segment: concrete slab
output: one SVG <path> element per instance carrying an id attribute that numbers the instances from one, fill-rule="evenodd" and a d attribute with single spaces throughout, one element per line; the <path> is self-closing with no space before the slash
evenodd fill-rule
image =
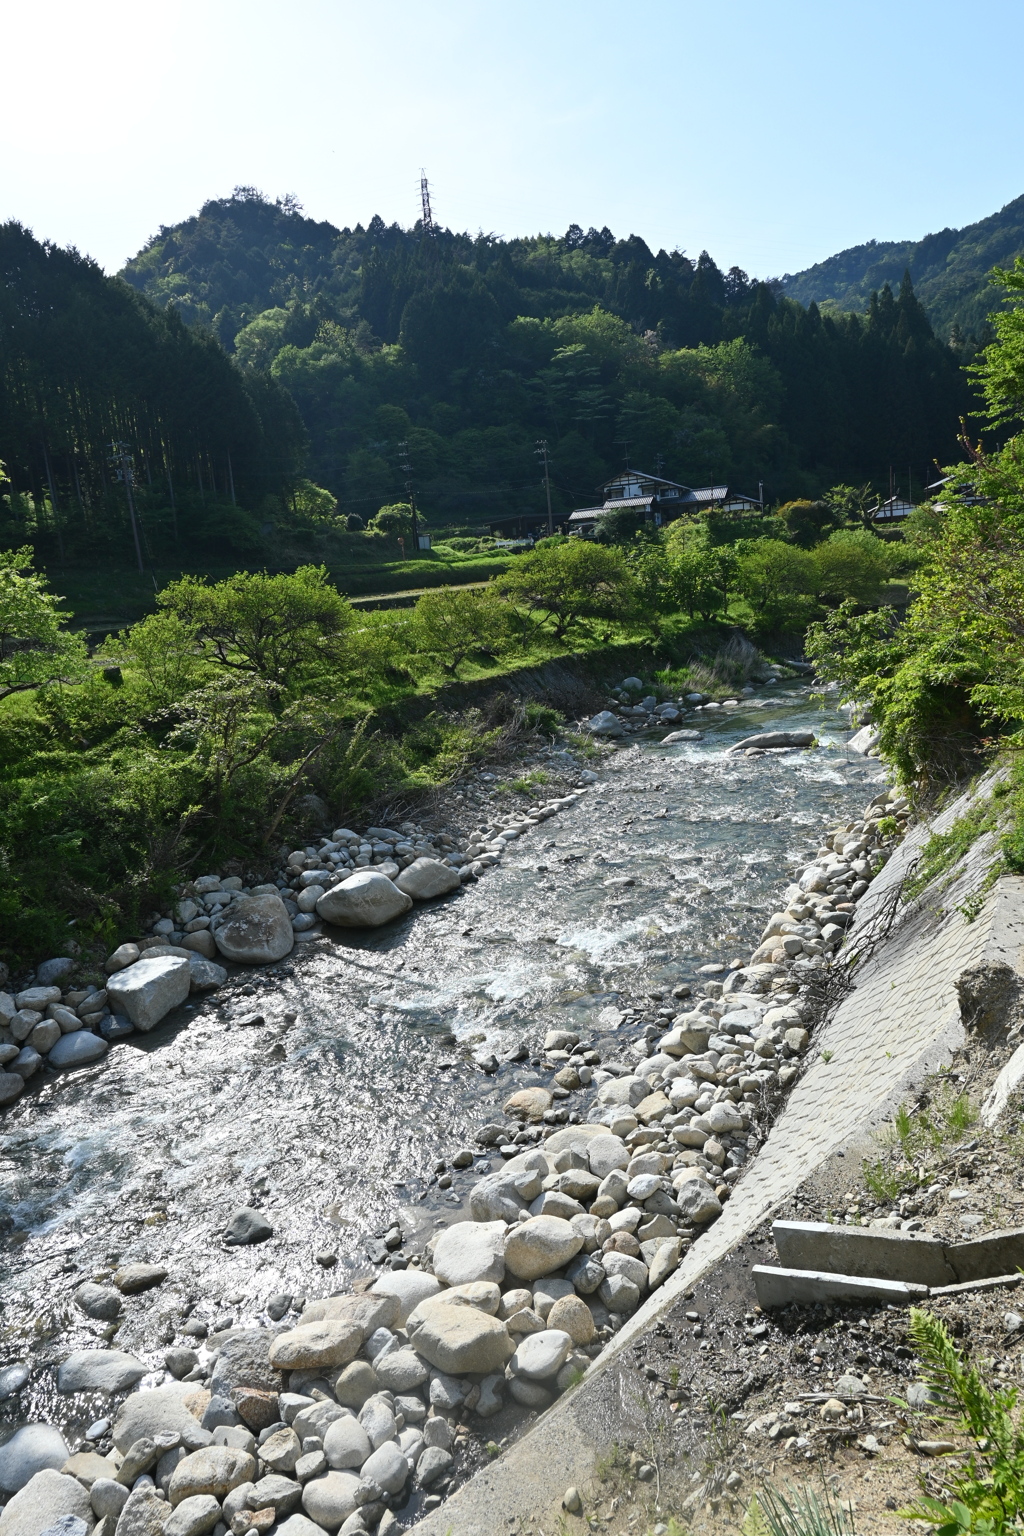
<path id="1" fill-rule="evenodd" d="M 911 1234 L 812 1222 L 780 1221 L 773 1224 L 772 1233 L 781 1266 L 797 1270 L 812 1270 L 931 1286 L 949 1285 L 965 1277 L 950 1265 L 945 1245 L 938 1239 Z M 1003 1265 L 1001 1272 L 1008 1272 L 1009 1266 Z"/>
<path id="2" fill-rule="evenodd" d="M 949 1248 L 947 1254 L 958 1281 L 964 1282 L 1011 1274 L 1024 1267 L 1024 1229 L 1004 1229 Z"/>
<path id="3" fill-rule="evenodd" d="M 1024 1279 L 1021 1274 L 1011 1274 L 955 1284 L 932 1289 L 930 1294 L 935 1297 L 987 1291 L 997 1289 L 1011 1289 L 1017 1287 Z"/>
<path id="4" fill-rule="evenodd" d="M 759 1305 L 764 1309 L 780 1308 L 795 1302 L 803 1305 L 832 1300 L 851 1300 L 896 1305 L 927 1301 L 929 1293 L 928 1286 L 904 1282 L 816 1271 L 781 1268 L 757 1265 L 752 1270 Z"/>

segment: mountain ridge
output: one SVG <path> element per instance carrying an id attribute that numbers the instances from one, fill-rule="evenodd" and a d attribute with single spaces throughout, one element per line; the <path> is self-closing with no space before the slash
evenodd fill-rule
<path id="1" fill-rule="evenodd" d="M 787 274 L 778 280 L 777 290 L 805 305 L 815 302 L 858 313 L 867 309 L 872 291 L 880 290 L 886 282 L 897 288 L 905 270 L 910 272 L 916 294 L 942 339 L 970 338 L 983 342 L 988 339 L 987 318 L 1000 304 L 987 276 L 994 266 L 1011 266 L 1015 255 L 1024 254 L 1024 194 L 1003 206 L 998 212 L 960 229 L 946 228 L 914 241 L 868 241 L 837 253 L 796 274 Z"/>

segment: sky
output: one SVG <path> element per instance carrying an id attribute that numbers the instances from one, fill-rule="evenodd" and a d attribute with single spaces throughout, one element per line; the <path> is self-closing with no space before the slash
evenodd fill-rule
<path id="1" fill-rule="evenodd" d="M 114 272 L 157 231 L 244 184 L 273 196 L 293 193 L 310 216 L 353 227 L 375 215 L 410 226 L 418 215 L 420 168 L 429 176 L 436 220 L 455 229 L 513 235 L 563 231 L 573 222 L 641 235 L 654 250 L 679 248 L 764 277 L 795 271 L 866 239 L 909 239 L 986 216 L 1024 192 L 1019 82 L 1024 25 L 1021 0 L 858 0 L 698 0 L 515 0 L 363 0 L 130 0 L 34 0 L 5 13 L 3 110 L 0 116 L 0 219 L 17 218 L 39 237 L 79 248 Z"/>

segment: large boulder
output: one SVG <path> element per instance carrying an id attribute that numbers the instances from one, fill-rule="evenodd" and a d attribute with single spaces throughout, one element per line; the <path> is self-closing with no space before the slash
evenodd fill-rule
<path id="1" fill-rule="evenodd" d="M 594 715 L 588 722 L 588 727 L 592 734 L 607 737 L 620 737 L 625 734 L 626 728 L 623 722 L 611 711 L 603 710 Z"/>
<path id="2" fill-rule="evenodd" d="M 369 1293 L 360 1295 L 350 1294 L 325 1298 L 307 1303 L 303 1310 L 301 1320 L 304 1324 L 330 1319 L 349 1321 L 362 1329 L 364 1340 L 380 1327 L 391 1329 L 398 1326 L 400 1309 L 399 1298 L 395 1295 Z"/>
<path id="3" fill-rule="evenodd" d="M 264 964 L 277 962 L 290 953 L 294 943 L 294 935 L 290 917 L 280 896 L 271 892 L 239 898 L 230 908 L 230 914 L 214 932 L 217 949 L 228 959 L 239 963 Z"/>
<path id="4" fill-rule="evenodd" d="M 393 1440 L 382 1444 L 368 1459 L 361 1471 L 362 1479 L 374 1482 L 387 1493 L 393 1495 L 399 1493 L 407 1480 L 410 1470 L 409 1464 L 398 1445 Z"/>
<path id="5" fill-rule="evenodd" d="M 205 1494 L 221 1499 L 233 1488 L 253 1480 L 257 1470 L 255 1457 L 242 1450 L 226 1446 L 211 1445 L 182 1458 L 172 1472 L 167 1492 L 170 1504 L 174 1507 L 187 1498 Z"/>
<path id="6" fill-rule="evenodd" d="M 520 1279 L 533 1280 L 552 1273 L 567 1264 L 583 1247 L 584 1237 L 564 1219 L 544 1215 L 531 1218 L 513 1228 L 505 1239 L 505 1269 Z"/>
<path id="7" fill-rule="evenodd" d="M 43 1470 L 59 1471 L 68 1458 L 69 1452 L 63 1437 L 57 1429 L 47 1424 L 31 1424 L 21 1427 L 0 1449 L 0 1492 L 7 1494 L 16 1493 Z"/>
<path id="8" fill-rule="evenodd" d="M 417 1310 L 417 1321 L 411 1333 L 411 1341 L 416 1351 L 441 1372 L 458 1377 L 471 1373 L 487 1374 L 502 1371 L 514 1348 L 504 1323 L 471 1305 L 457 1305 L 439 1299 L 421 1304 Z"/>
<path id="9" fill-rule="evenodd" d="M 125 1454 L 137 1439 L 154 1437 L 159 1433 L 179 1434 L 186 1449 L 193 1450 L 209 1444 L 212 1437 L 210 1431 L 204 1430 L 186 1405 L 186 1399 L 192 1395 L 192 1389 L 177 1384 L 133 1393 L 126 1398 L 114 1423 L 113 1436 L 115 1447 Z"/>
<path id="10" fill-rule="evenodd" d="M 87 1532 L 91 1531 L 95 1522 L 87 1491 L 77 1479 L 49 1467 L 44 1467 L 26 1480 L 0 1513 L 0 1536 L 39 1536 L 67 1515 L 84 1521 Z"/>
<path id="11" fill-rule="evenodd" d="M 221 1518 L 221 1507 L 213 1495 L 195 1495 L 182 1500 L 175 1508 L 164 1526 L 164 1536 L 204 1536 L 211 1531 Z"/>
<path id="12" fill-rule="evenodd" d="M 251 1328 L 234 1330 L 218 1339 L 219 1351 L 213 1368 L 211 1390 L 215 1395 L 228 1396 L 237 1388 L 253 1388 L 259 1391 L 278 1393 L 281 1388 L 280 1376 L 271 1362 L 271 1352 L 274 1341 L 285 1330 L 281 1328 Z"/>
<path id="13" fill-rule="evenodd" d="M 125 1014 L 138 1030 L 150 1031 L 174 1008 L 186 1000 L 190 991 L 191 973 L 188 960 L 173 955 L 154 958 L 142 958 L 109 978 L 107 986 L 108 998 L 112 1011 Z M 70 1042 L 75 1036 L 66 1036 Z"/>
<path id="14" fill-rule="evenodd" d="M 753 748 L 789 748 L 806 749 L 814 745 L 816 739 L 814 733 L 809 731 L 777 731 L 756 734 L 737 742 L 729 750 L 730 754 Z"/>
<path id="15" fill-rule="evenodd" d="M 505 1272 L 504 1248 L 506 1225 L 503 1220 L 485 1222 L 469 1221 L 460 1222 L 442 1231 L 435 1243 L 433 1258 L 434 1273 L 443 1284 L 450 1286 L 462 1285 L 477 1281 L 503 1281 Z"/>
<path id="16" fill-rule="evenodd" d="M 135 1385 L 146 1375 L 149 1368 L 135 1357 L 122 1351 L 96 1349 L 77 1351 L 68 1356 L 59 1367 L 57 1381 L 58 1391 L 64 1394 L 83 1392 L 119 1393 Z"/>
<path id="17" fill-rule="evenodd" d="M 403 1327 L 412 1311 L 423 1301 L 438 1294 L 442 1287 L 435 1276 L 409 1269 L 402 1271 L 388 1271 L 379 1276 L 371 1288 L 370 1294 L 397 1298 L 399 1306 L 397 1325 Z"/>
<path id="18" fill-rule="evenodd" d="M 412 898 L 386 876 L 368 867 L 359 871 L 324 893 L 316 903 L 317 914 L 326 921 L 337 926 L 350 927 L 370 927 L 382 925 L 409 911 L 412 906 Z"/>
<path id="19" fill-rule="evenodd" d="M 596 1136 L 588 1140 L 586 1152 L 591 1172 L 602 1180 L 612 1171 L 626 1169 L 630 1160 L 630 1152 L 620 1138 L 609 1134 Z"/>
<path id="20" fill-rule="evenodd" d="M 394 882 L 397 888 L 416 900 L 426 900 L 446 894 L 460 887 L 461 881 L 459 871 L 438 860 L 420 856 L 400 874 Z"/>
<path id="21" fill-rule="evenodd" d="M 344 1366 L 354 1359 L 362 1344 L 363 1336 L 362 1329 L 353 1323 L 342 1319 L 327 1319 L 313 1323 L 300 1323 L 297 1327 L 279 1335 L 272 1344 L 269 1356 L 270 1364 L 280 1371 L 317 1369 Z"/>

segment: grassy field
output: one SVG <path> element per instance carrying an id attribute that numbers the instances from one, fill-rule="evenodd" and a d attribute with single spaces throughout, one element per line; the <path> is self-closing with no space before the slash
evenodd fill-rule
<path id="1" fill-rule="evenodd" d="M 47 567 L 45 572 L 54 590 L 62 594 L 75 616 L 76 626 L 97 633 L 116 631 L 154 610 L 156 592 L 183 574 L 207 574 L 213 582 L 224 579 L 240 569 L 265 569 L 265 563 L 226 562 L 222 564 L 204 562 L 154 566 L 141 575 L 137 570 L 114 565 Z M 463 555 L 443 549 L 426 552 L 418 559 L 381 560 L 378 556 L 341 566 L 327 562 L 330 575 L 339 590 L 352 596 L 380 595 L 440 586 L 482 582 L 506 569 L 515 556 L 500 553 Z"/>

